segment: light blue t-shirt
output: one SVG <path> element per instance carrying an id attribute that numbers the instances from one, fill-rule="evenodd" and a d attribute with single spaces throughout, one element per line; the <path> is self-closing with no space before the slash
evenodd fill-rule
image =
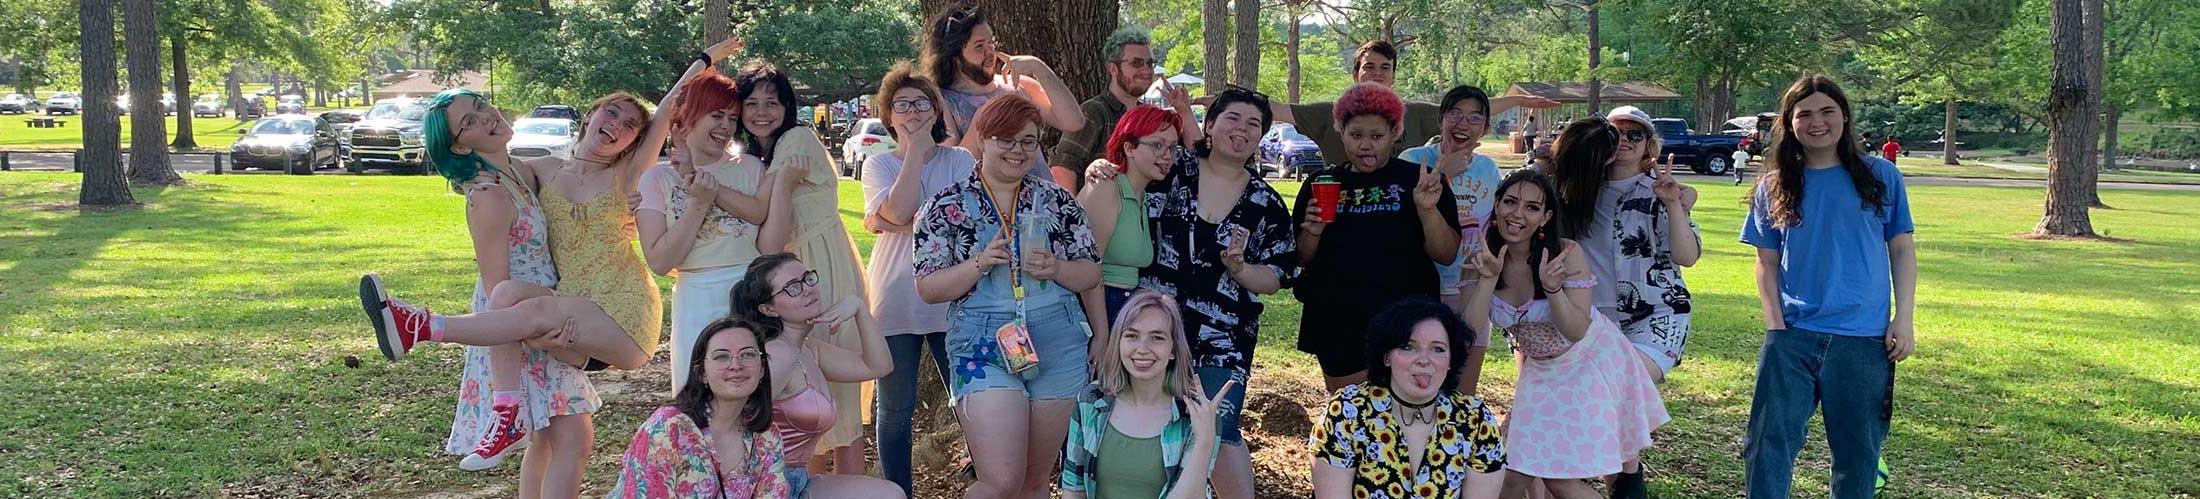
<path id="1" fill-rule="evenodd" d="M 1444 284 L 1453 284 L 1457 279 L 1458 266 L 1463 264 L 1469 256 L 1480 251 L 1484 245 L 1483 234 L 1492 210 L 1496 187 L 1501 181 L 1500 169 L 1494 159 L 1478 153 L 1472 153 L 1468 168 L 1447 180 L 1457 203 L 1462 234 L 1462 251 L 1444 275 L 1449 279 Z M 1440 157 L 1439 145 L 1433 139 L 1430 144 L 1407 149 L 1399 154 L 1399 158 L 1423 166 L 1433 167 Z"/>
<path id="2" fill-rule="evenodd" d="M 1866 206 L 1856 192 L 1853 182 L 1842 167 L 1804 169 L 1800 222 L 1790 228 L 1776 228 L 1767 210 L 1768 196 L 1761 186 L 1741 230 L 1740 240 L 1755 247 L 1781 251 L 1780 288 L 1783 318 L 1790 328 L 1847 336 L 1883 337 L 1891 316 L 1892 286 L 1888 241 L 1914 230 L 1903 181 L 1896 167 L 1883 159 L 1867 157 L 1862 159 L 1885 186 L 1882 206 Z"/>

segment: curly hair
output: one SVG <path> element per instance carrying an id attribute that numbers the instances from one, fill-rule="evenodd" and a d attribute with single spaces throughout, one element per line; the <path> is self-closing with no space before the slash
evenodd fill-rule
<path id="1" fill-rule="evenodd" d="M 1448 358 L 1440 393 L 1454 392 L 1460 381 L 1459 376 L 1454 376 L 1465 363 L 1470 353 L 1469 348 L 1477 334 L 1449 307 L 1425 297 L 1408 297 L 1390 305 L 1372 317 L 1366 331 L 1367 379 L 1370 384 L 1391 388 L 1393 383 L 1391 367 L 1386 366 L 1386 358 L 1389 353 L 1411 342 L 1414 328 L 1426 321 L 1435 321 L 1445 330 L 1448 347 Z"/>
<path id="2" fill-rule="evenodd" d="M 1403 101 L 1387 86 L 1372 82 L 1354 84 L 1343 93 L 1334 104 L 1333 113 L 1335 124 L 1340 129 L 1353 118 L 1364 115 L 1374 115 L 1383 119 L 1394 128 L 1401 125 L 1405 109 Z"/>
<path id="3" fill-rule="evenodd" d="M 935 143 L 945 141 L 948 136 L 945 117 L 945 102 L 936 84 L 927 77 L 917 73 L 916 69 L 905 60 L 896 64 L 882 79 L 879 88 L 873 99 L 873 107 L 877 112 L 890 137 L 898 141 L 907 140 L 899 136 L 899 131 L 895 126 L 892 108 L 895 94 L 904 89 L 915 89 L 922 93 L 931 104 L 935 115 L 931 141 Z"/>

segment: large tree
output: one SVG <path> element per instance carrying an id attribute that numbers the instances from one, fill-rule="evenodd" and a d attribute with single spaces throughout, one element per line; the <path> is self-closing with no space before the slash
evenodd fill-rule
<path id="1" fill-rule="evenodd" d="M 1887 32 L 1858 52 L 1862 59 L 1886 75 L 1882 84 L 1902 96 L 1905 102 L 1941 104 L 1943 109 L 1942 149 L 1943 163 L 1951 165 L 1960 164 L 1956 151 L 1958 125 L 1957 100 L 1971 100 L 1986 86 L 1999 83 L 1974 75 L 1976 71 L 2003 63 L 2001 52 L 1994 43 L 2014 21 L 2022 0 L 1919 0 L 1896 7 L 1913 20 Z"/>
<path id="2" fill-rule="evenodd" d="M 182 181 L 169 162 L 166 146 L 167 121 L 162 102 L 160 57 L 159 0 L 123 0 L 125 52 L 124 57 L 128 80 L 132 126 L 129 176 L 131 183 L 139 185 L 166 185 Z M 86 102 L 86 107 L 97 106 L 99 101 Z"/>
<path id="3" fill-rule="evenodd" d="M 1119 6 L 1116 0 L 1061 0 L 1045 2 L 1018 0 L 984 0 L 953 2 L 942 0 L 921 0 L 918 19 L 928 19 L 951 4 L 975 5 L 984 10 L 1002 50 L 1008 53 L 1033 55 L 1047 61 L 1080 101 L 1103 92 L 1107 83 L 1102 46 L 1106 37 L 1118 27 Z"/>
<path id="4" fill-rule="evenodd" d="M 84 206 L 120 206 L 136 204 L 126 183 L 120 157 L 120 127 L 114 106 L 101 104 L 112 102 L 117 69 L 115 64 L 117 52 L 114 34 L 114 0 L 79 0 L 77 16 L 82 27 L 78 48 L 81 62 L 82 81 L 109 83 L 85 85 L 81 93 L 84 103 L 79 128 L 83 138 L 83 147 L 79 154 L 83 176 L 78 203 Z"/>
<path id="5" fill-rule="evenodd" d="M 1203 57 L 1202 66 L 1206 92 L 1211 94 L 1221 89 L 1228 80 L 1229 74 L 1227 66 L 1230 41 L 1228 0 L 1204 0 L 1200 17 L 1202 24 Z"/>
<path id="6" fill-rule="evenodd" d="M 2050 170 L 2044 214 L 2034 233 L 2039 236 L 2093 237 L 2095 233 L 2091 225 L 2089 213 L 2092 197 L 2086 162 L 2091 158 L 2099 124 L 2097 104 L 2089 97 L 2093 94 L 2087 65 L 2098 63 L 2085 47 L 2087 29 L 2097 29 L 2099 25 L 2085 22 L 2084 0 L 2052 0 L 2051 41 L 2053 47 L 2052 84 L 2048 101 L 2050 137 L 2048 157 Z"/>
<path id="7" fill-rule="evenodd" d="M 1260 64 L 1262 23 L 1260 19 L 1260 0 L 1234 0 L 1232 8 L 1235 23 L 1234 30 L 1231 82 L 1244 88 L 1257 88 Z"/>

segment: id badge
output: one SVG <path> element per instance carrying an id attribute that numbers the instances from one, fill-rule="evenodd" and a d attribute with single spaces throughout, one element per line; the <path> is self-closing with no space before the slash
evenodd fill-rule
<path id="1" fill-rule="evenodd" d="M 1037 365 L 1039 361 L 1034 344 L 1021 314 L 1017 318 L 1000 328 L 996 332 L 1004 367 L 1012 373 L 1021 373 Z"/>

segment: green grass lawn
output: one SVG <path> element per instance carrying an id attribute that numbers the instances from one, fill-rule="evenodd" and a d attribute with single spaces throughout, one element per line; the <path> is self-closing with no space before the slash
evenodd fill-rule
<path id="1" fill-rule="evenodd" d="M 1961 165 L 1944 165 L 1937 154 L 1930 157 L 1904 157 L 1898 163 L 1905 176 L 1998 179 L 2027 180 L 2045 180 L 2048 176 L 2045 172 L 2025 171 L 2015 171 L 1983 165 L 1976 161 L 1966 161 Z M 2115 171 L 2103 171 L 2098 180 L 2109 182 L 2200 185 L 2200 174 L 2131 169 Z M 2020 166 L 2045 168 L 2045 164 L 2015 163 Z"/>
<path id="2" fill-rule="evenodd" d="M 59 128 L 30 128 L 25 119 L 33 117 L 46 118 L 40 114 L 20 116 L 8 115 L 0 116 L 0 149 L 20 150 L 43 149 L 74 150 L 82 147 L 82 117 L 78 115 L 65 115 L 51 117 L 66 124 Z M 253 120 L 240 121 L 233 116 L 220 118 L 196 118 L 192 120 L 194 137 L 201 148 L 226 150 L 240 136 L 239 132 L 248 129 Z M 121 145 L 128 147 L 131 136 L 131 116 L 121 116 Z M 168 117 L 169 142 L 172 143 L 176 132 L 176 117 Z"/>
<path id="3" fill-rule="evenodd" d="M 438 450 L 450 420 L 459 349 L 429 347 L 400 363 L 381 362 L 356 304 L 355 280 L 361 271 L 382 271 L 400 293 L 442 310 L 460 310 L 472 286 L 472 266 L 458 198 L 433 177 L 335 176 L 192 176 L 190 186 L 137 190 L 140 209 L 86 214 L 74 208 L 75 175 L 19 172 L 0 175 L 0 379 L 0 490 L 4 497 L 292 496 L 395 496 L 510 487 L 514 467 L 468 475 Z M 2036 224 L 2042 196 L 2037 189 L 1917 186 L 1910 190 L 1920 232 L 1919 356 L 1903 364 L 1888 458 L 1894 469 L 1891 497 L 2171 497 L 2200 495 L 2200 362 L 2200 229 L 2200 194 L 2103 190 L 2105 202 L 2125 209 L 2093 211 L 2096 228 L 2128 242 L 2031 241 L 2016 237 Z M 1706 257 L 1686 275 L 1699 302 L 1687 359 L 1663 388 L 1674 417 L 1647 455 L 1655 494 L 1664 497 L 1735 497 L 1741 489 L 1740 447 L 1761 335 L 1748 248 L 1733 240 L 1742 214 L 1739 188 L 1706 181 L 1696 219 L 1705 227 Z M 1313 363 L 1291 349 L 1299 308 L 1278 295 L 1265 317 L 1257 385 L 1311 379 Z M 599 414 L 586 494 L 601 495 L 611 483 L 617 455 L 653 402 L 629 392 Z M 1825 496 L 1825 446 L 1814 441 L 1804 452 L 1797 494 Z M 1508 402 L 1513 365 L 1499 355 L 1484 376 L 1495 400 Z M 861 204 L 854 182 L 842 183 L 843 214 L 854 228 Z M 872 237 L 855 235 L 866 254 Z"/>

